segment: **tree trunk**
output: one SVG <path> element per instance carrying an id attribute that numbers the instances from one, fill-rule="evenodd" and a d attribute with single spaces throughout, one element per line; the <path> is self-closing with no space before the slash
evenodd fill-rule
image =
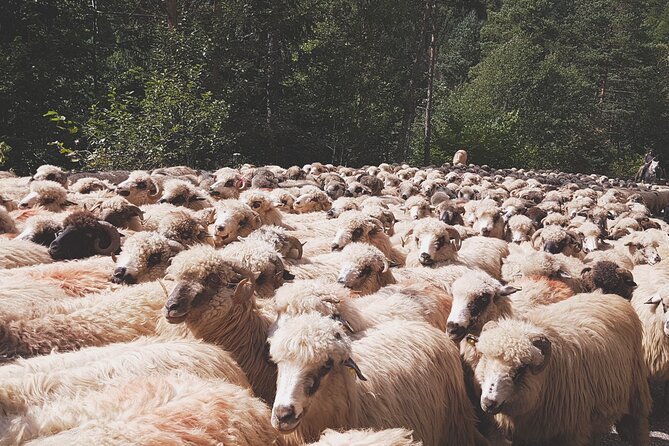
<path id="1" fill-rule="evenodd" d="M 423 165 L 426 166 L 430 164 L 430 150 L 432 127 L 432 117 L 433 97 L 434 77 L 437 48 L 437 39 L 434 21 L 434 17 L 435 0 L 428 0 L 429 5 L 428 26 L 430 37 L 430 42 L 428 52 L 427 94 L 425 113 L 423 152 Z"/>
<path id="2" fill-rule="evenodd" d="M 165 0 L 165 4 L 167 12 L 167 18 L 168 28 L 175 29 L 177 25 L 178 13 L 177 0 Z"/>

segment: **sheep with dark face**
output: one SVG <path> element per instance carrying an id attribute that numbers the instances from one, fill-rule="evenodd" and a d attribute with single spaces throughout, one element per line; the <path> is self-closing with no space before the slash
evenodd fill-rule
<path id="1" fill-rule="evenodd" d="M 384 187 L 384 182 L 379 178 L 373 175 L 369 174 L 365 174 L 358 176 L 357 181 L 361 184 L 366 187 L 370 190 L 370 195 L 377 196 L 381 195 L 381 193 Z"/>
<path id="2" fill-rule="evenodd" d="M 560 226 L 551 225 L 537 230 L 533 235 L 531 240 L 532 244 L 535 248 L 539 247 L 543 251 L 553 254 L 563 253 L 568 256 L 578 257 L 582 249 L 581 237 L 572 231 L 566 230 Z"/>
<path id="3" fill-rule="evenodd" d="M 435 208 L 435 214 L 439 219 L 441 221 L 448 225 L 459 225 L 464 226 L 464 221 L 462 215 L 464 212 L 464 208 L 457 205 L 449 201 L 445 201 L 438 204 Z"/>
<path id="4" fill-rule="evenodd" d="M 63 230 L 49 246 L 49 252 L 52 258 L 56 260 L 85 258 L 95 255 L 113 255 L 120 249 L 120 235 L 114 226 L 104 221 L 99 220 L 88 211 L 80 211 L 70 214 L 63 222 Z"/>
<path id="5" fill-rule="evenodd" d="M 591 292 L 599 289 L 605 294 L 616 294 L 630 301 L 637 285 L 634 280 L 632 272 L 627 269 L 622 268 L 615 263 L 610 261 L 600 261 L 583 269 L 581 273 L 581 277 L 585 288 Z"/>

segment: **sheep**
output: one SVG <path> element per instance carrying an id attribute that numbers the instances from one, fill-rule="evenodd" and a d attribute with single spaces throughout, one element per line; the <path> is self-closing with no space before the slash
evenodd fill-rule
<path id="1" fill-rule="evenodd" d="M 464 226 L 464 221 L 462 215 L 465 209 L 451 202 L 445 202 L 447 201 L 437 204 L 435 211 L 435 215 L 443 222 L 448 225 L 453 225 L 451 226 L 459 225 Z"/>
<path id="2" fill-rule="evenodd" d="M 278 435 L 269 422 L 269 411 L 267 406 L 252 396 L 248 390 L 224 381 L 200 378 L 191 374 L 175 373 L 165 376 L 152 376 L 145 378 L 133 378 L 112 383 L 103 390 L 80 396 L 37 411 L 32 422 L 42 430 L 54 435 L 30 442 L 35 445 L 52 445 L 72 443 L 123 445 L 132 444 L 183 444 L 214 445 L 229 444 L 244 445 L 273 444 Z"/>
<path id="3" fill-rule="evenodd" d="M 530 250 L 520 250 L 522 251 L 512 253 L 506 258 L 502 267 L 502 279 L 506 281 L 513 281 L 520 277 L 544 277 L 555 280 L 558 280 L 566 284 L 575 292 L 580 293 L 587 290 L 579 277 L 582 271 L 586 266 L 580 260 L 560 254 L 554 255 L 547 252 Z"/>
<path id="4" fill-rule="evenodd" d="M 17 233 L 17 228 L 14 220 L 6 209 L 6 208 L 0 205 L 0 234 L 9 233 Z"/>
<path id="5" fill-rule="evenodd" d="M 420 192 L 419 188 L 412 182 L 407 180 L 405 180 L 400 183 L 399 188 L 399 195 L 403 200 L 407 200 L 410 197 L 419 194 Z"/>
<path id="6" fill-rule="evenodd" d="M 567 230 L 559 226 L 550 225 L 552 226 L 545 226 L 534 233 L 531 239 L 532 246 L 537 249 L 537 242 L 539 242 L 539 247 L 544 251 L 553 254 L 563 253 L 568 256 L 578 257 L 582 249 L 581 237 L 577 234 L 570 230 Z"/>
<path id="7" fill-rule="evenodd" d="M 298 197 L 293 204 L 293 209 L 298 213 L 305 213 L 323 211 L 327 211 L 332 207 L 332 203 L 329 197 L 323 191 L 312 191 Z"/>
<path id="8" fill-rule="evenodd" d="M 424 197 L 415 195 L 407 199 L 404 206 L 405 211 L 408 211 L 411 219 L 416 220 L 427 217 L 431 216 L 432 210 L 431 212 L 430 204 Z"/>
<path id="9" fill-rule="evenodd" d="M 462 242 L 458 232 L 454 227 L 449 226 L 434 218 L 427 218 L 419 221 L 407 235 L 413 235 L 417 250 L 411 252 L 407 258 L 407 266 L 421 266 L 437 267 L 444 264 L 461 264 L 474 268 L 482 269 L 497 278 L 501 277 L 502 261 L 509 253 L 507 243 L 503 241 L 484 237 L 472 237 Z"/>
<path id="10" fill-rule="evenodd" d="M 0 269 L 6 269 L 32 265 L 34 264 L 49 263 L 53 261 L 47 248 L 31 241 L 19 239 L 9 240 L 0 238 Z"/>
<path id="11" fill-rule="evenodd" d="M 581 271 L 581 279 L 584 284 L 585 289 L 592 292 L 599 288 L 605 294 L 616 294 L 630 301 L 634 290 L 637 286 L 632 273 L 629 269 L 622 268 L 613 262 L 604 260 L 596 262 L 591 266 L 588 266 Z"/>
<path id="12" fill-rule="evenodd" d="M 104 221 L 100 221 L 91 213 L 87 211 L 78 211 L 70 214 L 63 221 L 63 229 L 49 245 L 49 254 L 54 260 L 73 259 L 79 259 L 96 255 L 111 255 L 117 253 L 120 247 L 120 234 L 114 226 Z"/>
<path id="13" fill-rule="evenodd" d="M 457 165 L 463 165 L 467 164 L 468 155 L 466 151 L 461 149 L 454 154 L 452 163 L 454 166 Z"/>
<path id="14" fill-rule="evenodd" d="M 42 165 L 36 170 L 35 174 L 31 177 L 30 181 L 50 181 L 55 182 L 59 184 L 64 187 L 67 186 L 68 178 L 66 173 L 59 167 L 51 165 Z"/>
<path id="15" fill-rule="evenodd" d="M 608 433 L 612 424 L 616 423 L 619 432 L 634 445 L 649 445 L 648 417 L 651 401 L 641 347 L 642 327 L 631 305 L 623 299 L 599 294 L 582 294 L 525 314 L 524 320 L 507 319 L 486 324 L 475 346 L 481 357 L 475 372 L 482 389 L 481 408 L 493 415 L 502 432 L 519 444 L 552 444 L 590 445 L 601 435 Z"/>
<path id="16" fill-rule="evenodd" d="M 413 429 L 416 439 L 427 445 L 447 444 L 474 445 L 478 435 L 474 427 L 474 415 L 464 390 L 464 383 L 457 349 L 440 331 L 424 323 L 398 320 L 384 323 L 368 330 L 364 337 L 352 342 L 340 322 L 315 314 L 304 314 L 285 321 L 272 334 L 269 340 L 271 357 L 278 367 L 277 393 L 272 410 L 272 424 L 288 437 L 308 442 L 317 440 L 323 428 L 388 428 L 398 426 Z M 426 386 L 425 382 L 440 383 L 435 386 Z"/>
<path id="17" fill-rule="evenodd" d="M 313 312 L 342 321 L 350 332 L 353 338 L 364 336 L 365 330 L 381 323 L 396 319 L 423 321 L 443 331 L 446 327 L 446 321 L 451 308 L 451 298 L 443 289 L 422 284 L 412 284 L 386 287 L 379 292 L 359 297 L 340 283 L 333 283 L 323 279 L 304 280 L 286 284 L 277 291 L 275 298 L 275 305 L 278 315 L 275 327 L 285 318 L 307 313 Z"/>
<path id="18" fill-rule="evenodd" d="M 575 232 L 581 236 L 582 242 L 582 249 L 585 254 L 598 250 L 600 247 L 600 243 L 603 237 L 600 227 L 592 222 L 586 221 L 576 227 L 572 226 L 567 229 L 575 229 Z"/>
<path id="19" fill-rule="evenodd" d="M 30 408 L 62 399 L 74 397 L 78 394 L 101 389 L 109 382 L 116 379 L 165 374 L 173 370 L 178 370 L 205 378 L 223 378 L 241 387 L 250 387 L 245 374 L 227 352 L 215 346 L 192 339 L 180 339 L 160 340 L 144 337 L 131 342 L 114 344 L 101 347 L 89 347 L 82 350 L 18 360 L 2 367 L 0 377 L 3 383 L 0 393 L 0 407 L 5 415 L 26 413 Z"/>
<path id="20" fill-rule="evenodd" d="M 421 446 L 423 442 L 414 442 L 412 432 L 404 429 L 388 429 L 379 431 L 365 430 L 350 430 L 342 432 L 338 432 L 330 429 L 326 429 L 317 442 L 308 444 L 311 446 Z"/>
<path id="21" fill-rule="evenodd" d="M 69 186 L 69 190 L 76 193 L 83 194 L 89 194 L 96 191 L 109 191 L 114 189 L 114 187 L 111 183 L 96 178 L 86 177 L 78 180 Z"/>
<path id="22" fill-rule="evenodd" d="M 347 187 L 344 196 L 349 197 L 360 197 L 364 195 L 372 195 L 372 190 L 368 187 L 357 181 L 354 181 L 347 185 Z"/>
<path id="23" fill-rule="evenodd" d="M 357 182 L 369 189 L 370 192 L 369 195 L 377 196 L 381 195 L 381 193 L 384 187 L 384 181 L 372 174 L 362 174 L 357 177 Z"/>
<path id="24" fill-rule="evenodd" d="M 163 183 L 163 188 L 161 196 L 159 200 L 160 203 L 170 203 L 178 206 L 182 206 L 194 210 L 200 210 L 209 207 L 212 205 L 208 198 L 201 193 L 201 191 L 189 182 L 177 179 L 169 179 Z"/>
<path id="25" fill-rule="evenodd" d="M 83 347 L 105 345 L 117 342 L 127 342 L 146 335 L 158 335 L 162 333 L 158 324 L 161 317 L 160 311 L 165 299 L 165 291 L 162 285 L 156 282 L 150 282 L 132 287 L 127 287 L 111 293 L 102 294 L 79 300 L 76 305 L 69 306 L 67 313 L 44 314 L 34 319 L 20 319 L 7 322 L 0 326 L 0 354 L 9 357 L 19 356 L 26 357 L 49 353 L 55 349 L 59 351 L 72 351 Z M 164 333 L 170 334 L 169 330 Z"/>
<path id="26" fill-rule="evenodd" d="M 631 257 L 635 265 L 645 264 L 654 265 L 663 260 L 657 250 L 659 243 L 656 233 L 648 230 L 646 231 L 633 233 L 622 238 L 614 245 L 617 250 Z"/>
<path id="27" fill-rule="evenodd" d="M 277 209 L 284 212 L 290 213 L 294 212 L 293 206 L 295 201 L 295 197 L 288 190 L 282 189 L 273 189 L 270 194 L 270 198 L 274 204 Z"/>
<path id="28" fill-rule="evenodd" d="M 343 197 L 338 198 L 333 201 L 331 209 L 327 211 L 326 217 L 329 219 L 333 218 L 337 218 L 343 213 L 347 211 L 356 210 L 360 210 L 360 207 L 356 199 L 351 197 L 345 197 L 341 196 Z"/>
<path id="29" fill-rule="evenodd" d="M 246 191 L 240 195 L 240 201 L 246 204 L 254 210 L 259 215 L 263 225 L 269 225 L 282 226 L 282 218 L 281 213 L 274 205 L 270 198 L 265 194 L 255 189 L 253 190 Z"/>
<path id="30" fill-rule="evenodd" d="M 220 251 L 223 256 L 237 262 L 253 274 L 255 283 L 255 291 L 260 298 L 269 298 L 273 296 L 276 289 L 283 285 L 285 279 L 290 279 L 294 278 L 285 268 L 280 256 L 275 250 L 273 245 L 261 240 L 252 240 L 246 239 L 240 242 L 228 245 Z"/>
<path id="31" fill-rule="evenodd" d="M 472 224 L 473 229 L 483 236 L 504 239 L 505 223 L 502 217 L 501 212 L 494 200 L 489 199 L 485 199 L 477 204 L 475 212 L 474 211 L 475 219 L 473 225 Z"/>
<path id="32" fill-rule="evenodd" d="M 389 269 L 389 262 L 383 252 L 374 247 L 363 243 L 355 242 L 347 245 L 342 251 L 342 258 L 347 259 L 342 262 L 341 267 L 337 281 L 349 288 L 363 295 L 370 294 L 386 285 L 396 283 L 395 279 Z"/>
<path id="33" fill-rule="evenodd" d="M 239 199 L 240 191 L 246 187 L 246 182 L 239 172 L 233 169 L 225 167 L 225 168 L 220 169 L 214 173 L 216 180 L 210 187 L 209 192 L 211 196 L 217 199 Z"/>
<path id="34" fill-rule="evenodd" d="M 262 225 L 262 221 L 259 215 L 255 212 L 247 205 L 235 200 L 230 199 L 219 201 L 215 206 L 215 220 L 210 229 L 210 233 L 214 238 L 216 246 L 220 246 L 228 244 L 236 240 L 240 237 L 245 237 Z"/>
<path id="35" fill-rule="evenodd" d="M 352 242 L 361 242 L 368 243 L 376 247 L 392 262 L 399 265 L 404 265 L 406 261 L 406 255 L 398 249 L 393 246 L 389 236 L 385 233 L 383 224 L 377 219 L 367 216 L 362 213 L 353 211 L 339 218 L 342 222 L 334 237 L 330 248 L 334 251 L 342 250 L 345 246 Z"/>
<path id="36" fill-rule="evenodd" d="M 128 237 L 120 254 L 115 261 L 116 265 L 111 278 L 112 283 L 123 284 L 134 284 L 143 281 L 152 281 L 163 277 L 169 261 L 172 257 L 186 248 L 181 243 L 171 240 L 160 234 L 152 232 L 140 232 Z"/>
<path id="37" fill-rule="evenodd" d="M 131 203 L 138 206 L 155 203 L 158 201 L 162 193 L 162 189 L 161 184 L 146 171 L 132 171 L 129 176 L 128 179 L 118 184 L 116 191 L 119 195 L 123 197 Z"/>
<path id="38" fill-rule="evenodd" d="M 518 215 L 514 215 L 508 219 L 506 231 L 505 240 L 512 243 L 519 243 L 529 241 L 535 230 L 534 224 L 530 218 L 524 215 L 520 214 Z"/>
<path id="39" fill-rule="evenodd" d="M 96 214 L 100 220 L 105 221 L 119 228 L 125 228 L 135 231 L 139 231 L 143 230 L 144 213 L 140 208 L 132 204 L 119 195 L 102 201 L 96 206 L 89 209 Z"/>
<path id="40" fill-rule="evenodd" d="M 384 228 L 384 232 L 389 236 L 393 236 L 395 232 L 394 230 L 394 226 L 397 221 L 392 211 L 387 208 L 373 203 L 369 203 L 366 201 L 364 205 L 362 210 L 363 214 L 367 215 L 380 221 Z"/>
<path id="41" fill-rule="evenodd" d="M 303 244 L 297 238 L 281 227 L 269 225 L 271 226 L 263 226 L 249 234 L 246 238 L 246 240 L 256 240 L 263 241 L 270 244 L 283 258 L 298 260 L 302 258 L 303 250 Z"/>
<path id="42" fill-rule="evenodd" d="M 236 263 L 227 260 L 213 248 L 208 246 L 198 246 L 176 255 L 167 270 L 167 277 L 176 282 L 164 304 L 164 314 L 167 322 L 171 324 L 184 324 L 196 338 L 219 345 L 229 351 L 247 375 L 255 394 L 268 403 L 274 400 L 276 377 L 276 367 L 266 359 L 265 346 L 268 330 L 275 318 L 273 312 L 266 308 L 258 308 L 254 296 L 254 284 L 252 274 Z"/>
<path id="43" fill-rule="evenodd" d="M 52 181 L 36 181 L 31 183 L 30 188 L 30 193 L 21 200 L 18 205 L 20 209 L 26 209 L 36 207 L 53 212 L 61 212 L 68 206 L 72 204 L 67 197 L 67 190 L 59 183 Z"/>

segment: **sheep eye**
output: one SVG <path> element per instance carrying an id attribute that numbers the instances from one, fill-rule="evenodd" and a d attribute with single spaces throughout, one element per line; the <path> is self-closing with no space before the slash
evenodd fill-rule
<path id="1" fill-rule="evenodd" d="M 356 194 L 357 193 L 361 193 L 362 192 L 362 188 L 358 187 L 355 189 Z"/>
<path id="2" fill-rule="evenodd" d="M 281 200 L 281 203 L 285 205 L 287 205 L 287 200 L 283 199 L 285 200 Z"/>
<path id="3" fill-rule="evenodd" d="M 159 253 L 153 253 L 148 259 L 147 263 L 149 267 L 155 266 L 156 265 L 160 263 L 161 259 L 161 254 Z"/>
<path id="4" fill-rule="evenodd" d="M 46 178 L 48 180 L 52 180 L 52 182 L 55 178 L 55 175 L 53 174 L 48 174 Z"/>
<path id="5" fill-rule="evenodd" d="M 240 221 L 239 224 L 240 227 L 244 227 L 248 224 L 248 220 L 246 219 L 244 219 Z"/>
<path id="6" fill-rule="evenodd" d="M 137 188 L 141 190 L 146 189 L 146 187 L 147 187 L 145 182 L 141 182 L 137 183 Z"/>
<path id="7" fill-rule="evenodd" d="M 186 201 L 185 197 L 181 196 L 178 196 L 171 200 L 172 204 L 177 205 L 179 205 L 185 203 Z"/>
<path id="8" fill-rule="evenodd" d="M 417 246 L 419 245 L 420 241 L 418 237 L 415 237 L 414 239 Z"/>
<path id="9" fill-rule="evenodd" d="M 445 245 L 446 241 L 445 237 L 443 236 L 441 236 L 437 241 L 437 250 L 438 250 Z"/>
<path id="10" fill-rule="evenodd" d="M 366 266 L 361 272 L 359 275 L 359 277 L 365 277 L 370 275 L 371 273 L 371 268 L 370 266 Z"/>
<path id="11" fill-rule="evenodd" d="M 224 185 L 224 187 L 232 187 L 233 185 L 233 180 L 228 180 Z"/>
<path id="12" fill-rule="evenodd" d="M 252 208 L 256 209 L 260 207 L 261 205 L 262 204 L 258 201 L 256 201 L 252 203 Z"/>
<path id="13" fill-rule="evenodd" d="M 524 365 L 516 369 L 512 379 L 514 383 L 516 383 L 520 381 L 524 376 L 527 369 L 527 365 Z"/>
<path id="14" fill-rule="evenodd" d="M 220 283 L 220 279 L 218 275 L 214 274 L 211 274 L 207 276 L 206 281 L 209 286 L 218 286 Z M 228 288 L 229 286 L 231 284 L 228 284 Z M 235 286 L 237 285 L 236 283 Z"/>
<path id="15" fill-rule="evenodd" d="M 481 296 L 480 299 L 482 303 L 487 304 L 489 302 L 490 298 L 490 296 L 486 294 L 485 294 Z"/>
<path id="16" fill-rule="evenodd" d="M 265 281 L 265 277 L 262 273 L 261 276 L 260 274 L 256 280 L 256 284 L 260 285 L 264 283 Z"/>
<path id="17" fill-rule="evenodd" d="M 361 229 L 363 228 L 358 228 L 354 230 L 352 234 L 352 240 L 355 241 L 359 239 L 362 235 L 363 230 Z"/>

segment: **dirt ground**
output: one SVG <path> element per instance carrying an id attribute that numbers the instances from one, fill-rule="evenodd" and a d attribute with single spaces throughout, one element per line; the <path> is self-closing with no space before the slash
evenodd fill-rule
<path id="1" fill-rule="evenodd" d="M 662 406 L 663 392 L 663 385 L 655 385 L 651 388 L 654 404 L 656 408 L 650 420 L 651 442 L 651 446 L 669 446 L 669 409 L 663 410 Z M 602 446 L 621 446 L 630 444 L 621 440 L 617 434 L 611 432 L 601 443 Z"/>

